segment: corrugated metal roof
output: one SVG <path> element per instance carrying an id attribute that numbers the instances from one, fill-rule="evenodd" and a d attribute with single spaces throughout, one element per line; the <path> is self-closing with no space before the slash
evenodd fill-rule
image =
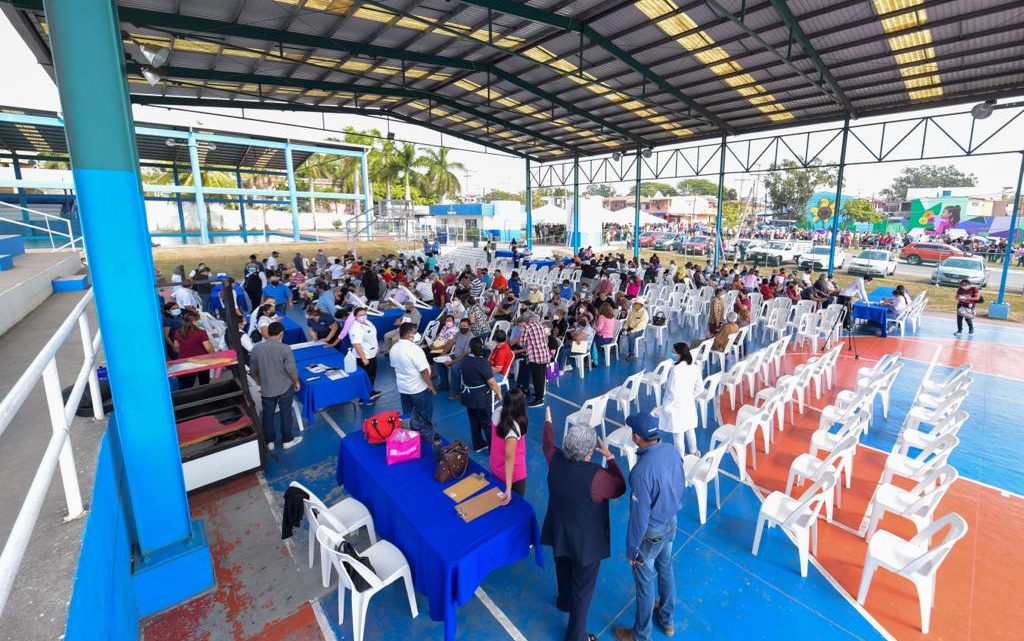
<path id="1" fill-rule="evenodd" d="M 862 116 L 985 99 L 1024 91 L 1024 58 L 1020 54 L 1024 23 L 1020 0 L 635 0 L 610 3 L 600 0 L 192 0 L 120 0 L 119 4 L 127 54 L 140 64 L 139 41 L 171 48 L 162 83 L 154 88 L 139 80 L 137 66 L 128 67 L 133 100 L 147 103 L 292 107 L 299 109 L 343 109 L 388 114 L 542 161 L 672 143 L 835 118 Z M 47 39 L 40 0 L 11 0 L 26 19 L 15 21 L 25 40 Z"/>

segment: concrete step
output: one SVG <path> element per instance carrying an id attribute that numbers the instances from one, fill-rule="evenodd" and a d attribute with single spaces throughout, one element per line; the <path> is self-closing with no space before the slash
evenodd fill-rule
<path id="1" fill-rule="evenodd" d="M 5 271 L 10 270 L 14 268 L 14 257 L 10 255 L 6 254 L 0 254 L 0 271 Z"/>
<path id="2" fill-rule="evenodd" d="M 0 255 L 17 256 L 25 253 L 24 240 L 21 235 L 0 235 Z"/>
<path id="3" fill-rule="evenodd" d="M 73 291 L 83 291 L 89 287 L 88 276 L 85 274 L 74 274 L 76 275 L 62 276 L 57 278 L 52 281 L 52 289 L 54 293 Z"/>

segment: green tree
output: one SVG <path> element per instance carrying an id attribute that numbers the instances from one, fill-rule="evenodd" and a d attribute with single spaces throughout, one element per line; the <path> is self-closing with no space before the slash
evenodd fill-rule
<path id="1" fill-rule="evenodd" d="M 677 195 L 677 190 L 668 183 L 658 182 L 642 182 L 640 185 L 640 195 L 643 197 L 651 197 L 659 192 L 665 196 L 673 196 Z M 636 194 L 636 188 L 635 184 L 629 190 L 628 195 L 632 196 Z"/>
<path id="2" fill-rule="evenodd" d="M 876 209 L 872 202 L 866 199 L 859 198 L 848 200 L 843 204 L 842 213 L 847 225 L 851 225 L 854 223 L 876 223 L 881 222 L 884 218 L 883 214 Z"/>
<path id="3" fill-rule="evenodd" d="M 449 149 L 442 147 L 437 150 L 428 149 L 418 161 L 418 165 L 425 169 L 425 179 L 430 191 L 439 201 L 443 201 L 448 195 L 458 195 L 461 191 L 461 185 L 454 171 L 466 172 L 466 168 L 462 163 L 449 160 L 448 155 Z"/>
<path id="4" fill-rule="evenodd" d="M 735 229 L 739 227 L 741 222 L 740 207 L 740 203 L 735 200 L 729 200 L 722 203 L 722 223 L 724 228 Z"/>
<path id="5" fill-rule="evenodd" d="M 776 213 L 792 213 L 801 211 L 807 201 L 819 187 L 834 187 L 837 179 L 835 169 L 812 166 L 806 169 L 801 168 L 797 162 L 786 160 L 779 164 L 772 163 L 769 172 L 764 179 L 764 185 Z M 817 158 L 812 164 L 818 163 Z"/>
<path id="6" fill-rule="evenodd" d="M 525 202 L 525 194 L 522 192 L 516 193 L 498 189 L 492 189 L 483 196 L 484 201 L 488 202 L 499 201 L 517 201 L 521 203 Z"/>
<path id="7" fill-rule="evenodd" d="M 736 188 L 725 188 L 725 200 L 738 200 L 738 194 Z"/>
<path id="8" fill-rule="evenodd" d="M 677 183 L 677 187 L 679 195 L 696 195 L 717 196 L 718 192 L 718 187 L 717 183 L 707 179 L 699 178 L 689 178 L 681 180 Z"/>
<path id="9" fill-rule="evenodd" d="M 589 195 L 604 197 L 613 197 L 617 195 L 616 189 L 608 184 L 589 184 L 585 193 Z"/>
<path id="10" fill-rule="evenodd" d="M 413 185 L 420 186 L 423 176 L 414 170 L 419 161 L 418 151 L 415 145 L 411 143 L 404 143 L 397 151 L 396 162 L 402 178 L 404 189 L 405 200 L 412 200 L 412 191 L 411 189 Z"/>
<path id="11" fill-rule="evenodd" d="M 964 187 L 974 187 L 978 183 L 975 175 L 971 173 L 964 173 L 951 164 L 943 166 L 926 164 L 915 167 L 904 168 L 888 187 L 880 192 L 888 198 L 902 201 L 907 199 L 908 189 L 913 188 Z"/>
<path id="12" fill-rule="evenodd" d="M 401 162 L 399 158 L 399 151 L 394 140 L 379 141 L 379 146 L 376 150 L 376 154 L 371 163 L 371 177 L 375 182 L 384 183 L 384 198 L 390 202 L 392 186 L 401 177 L 402 171 Z"/>

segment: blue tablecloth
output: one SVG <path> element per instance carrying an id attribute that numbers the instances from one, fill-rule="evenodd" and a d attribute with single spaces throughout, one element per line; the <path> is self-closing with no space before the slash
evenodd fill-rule
<path id="1" fill-rule="evenodd" d="M 302 405 L 302 418 L 308 422 L 312 422 L 316 413 L 325 408 L 357 400 L 369 401 L 372 388 L 368 375 L 360 368 L 340 380 L 330 380 L 323 374 L 314 374 L 305 369 L 305 366 L 316 363 L 340 369 L 344 366 L 344 357 L 335 350 L 330 350 L 335 353 L 326 355 L 297 363 L 299 369 L 300 389 L 296 397 Z M 306 379 L 317 377 L 313 382 Z"/>
<path id="2" fill-rule="evenodd" d="M 888 321 L 888 307 L 880 305 L 857 302 L 853 306 L 853 321 L 862 320 L 878 325 L 881 329 L 881 337 L 887 337 Z"/>
<path id="3" fill-rule="evenodd" d="M 877 287 L 868 293 L 869 301 L 876 303 L 893 296 L 895 288 L 891 287 Z"/>
<path id="4" fill-rule="evenodd" d="M 445 641 L 455 640 L 457 608 L 471 599 L 475 591 L 489 572 L 527 557 L 533 544 L 537 564 L 541 565 L 538 525 L 532 506 L 517 495 L 509 506 L 501 507 L 467 524 L 455 512 L 453 502 L 441 492 L 452 482 L 441 486 L 433 480 L 434 462 L 428 447 L 419 460 L 387 466 L 383 447 L 369 446 L 361 433 L 351 433 L 341 440 L 337 470 L 337 482 L 344 485 L 347 492 L 367 506 L 373 517 L 377 535 L 400 548 L 410 565 L 415 587 L 428 598 L 431 619 L 445 622 Z M 485 471 L 478 465 L 471 462 L 467 474 Z M 499 484 L 488 474 L 488 479 L 494 487 Z"/>
<path id="5" fill-rule="evenodd" d="M 306 342 L 308 338 L 299 323 L 289 317 L 285 316 L 280 321 L 284 326 L 284 333 L 282 341 L 286 344 L 294 344 Z"/>
<path id="6" fill-rule="evenodd" d="M 502 258 L 512 258 L 514 253 L 510 250 L 496 250 L 494 253 L 495 257 Z"/>
<path id="7" fill-rule="evenodd" d="M 338 355 L 339 351 L 333 347 L 329 347 L 321 343 L 319 344 L 298 349 L 293 349 L 293 354 L 296 360 L 297 365 L 301 366 L 305 362 L 325 358 L 329 358 Z"/>
<path id="8" fill-rule="evenodd" d="M 396 328 L 395 323 L 405 313 L 403 309 L 393 308 L 382 310 L 383 316 L 368 315 L 368 317 L 377 330 L 378 339 L 383 340 L 384 334 Z M 421 320 L 419 324 L 419 331 L 423 331 L 428 323 L 439 316 L 441 309 L 437 307 L 432 307 L 428 309 L 420 309 L 421 316 Z"/>

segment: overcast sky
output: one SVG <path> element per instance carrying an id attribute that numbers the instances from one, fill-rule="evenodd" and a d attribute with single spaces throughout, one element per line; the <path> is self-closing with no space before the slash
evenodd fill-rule
<path id="1" fill-rule="evenodd" d="M 247 121 L 230 115 L 239 115 L 238 110 L 215 110 L 219 115 L 201 114 L 180 110 L 135 106 L 135 117 L 139 121 L 180 125 L 201 125 L 211 128 L 316 141 L 325 139 L 333 133 L 321 130 L 324 125 L 335 133 L 349 125 L 361 129 L 374 128 L 394 131 L 397 139 L 428 145 L 445 145 L 454 149 L 449 156 L 463 163 L 469 170 L 468 175 L 459 176 L 464 193 L 481 193 L 493 188 L 520 192 L 525 186 L 525 167 L 523 161 L 451 136 L 442 136 L 430 130 L 407 124 L 349 115 L 326 115 L 258 110 L 246 112 L 249 117 L 280 122 L 287 121 L 291 125 Z M 5 17 L 0 16 L 0 76 L 0 105 L 57 111 L 59 104 L 55 86 Z M 975 173 L 979 180 L 978 189 L 995 194 L 1015 184 L 1020 157 L 1003 155 L 935 162 L 954 164 L 963 171 Z M 846 194 L 869 196 L 887 186 L 904 165 L 895 162 L 868 166 L 848 167 L 846 177 Z M 745 195 L 751 187 L 750 176 L 727 176 L 727 185 L 741 189 Z M 971 125 L 968 118 L 951 124 L 953 135 Z M 620 193 L 625 193 L 628 185 L 616 185 Z M 964 106 L 944 111 L 963 111 Z M 312 128 L 289 126 L 300 123 Z M 991 126 L 997 115 L 985 123 Z"/>

